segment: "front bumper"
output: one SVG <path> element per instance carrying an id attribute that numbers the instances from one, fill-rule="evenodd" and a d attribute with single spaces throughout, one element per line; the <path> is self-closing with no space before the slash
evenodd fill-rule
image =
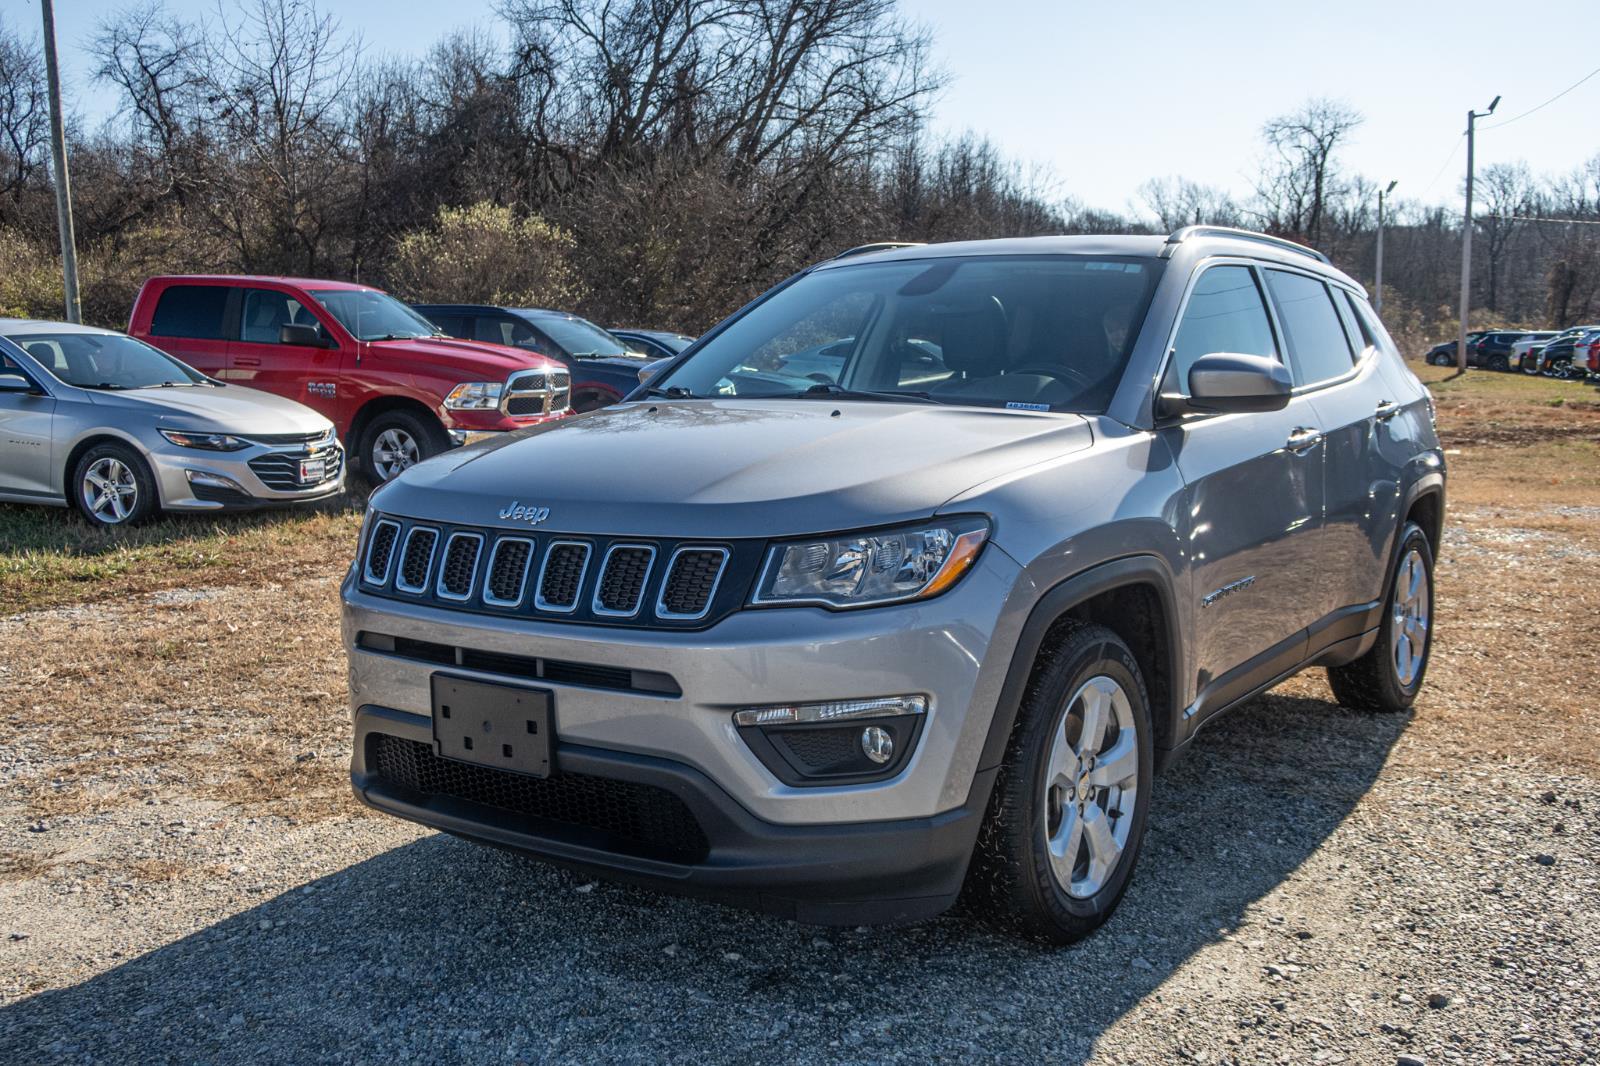
<path id="1" fill-rule="evenodd" d="M 346 461 L 342 448 L 336 444 L 321 449 L 337 467 L 336 475 L 318 483 L 289 489 L 277 488 L 267 484 L 251 465 L 252 460 L 276 457 L 295 464 L 305 454 L 304 449 L 255 446 L 235 452 L 216 452 L 166 445 L 149 453 L 163 509 L 183 511 L 213 511 L 240 510 L 307 503 L 332 497 L 344 490 Z"/>
<path id="2" fill-rule="evenodd" d="M 814 924 L 845 925 L 908 922 L 932 917 L 948 908 L 958 896 L 993 781 L 994 769 L 979 775 L 964 805 L 926 818 L 827 825 L 784 826 L 757 819 L 702 772 L 672 760 L 566 743 L 557 744 L 554 755 L 559 774 L 644 787 L 670 794 L 704 834 L 705 850 L 691 861 L 673 861 L 618 848 L 589 826 L 539 817 L 445 793 L 420 791 L 381 775 L 372 754 L 389 736 L 431 747 L 432 731 L 429 717 L 365 705 L 356 711 L 352 782 L 358 798 L 375 809 L 462 836 L 523 852 L 569 867 L 666 890 L 715 899 Z"/>

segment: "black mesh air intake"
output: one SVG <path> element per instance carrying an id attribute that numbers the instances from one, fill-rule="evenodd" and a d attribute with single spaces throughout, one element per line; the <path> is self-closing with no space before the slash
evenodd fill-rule
<path id="1" fill-rule="evenodd" d="M 439 591 L 441 595 L 465 600 L 471 593 L 482 543 L 481 537 L 471 534 L 454 534 L 448 542 L 439 576 Z"/>
<path id="2" fill-rule="evenodd" d="M 613 548 L 607 555 L 605 569 L 599 580 L 596 591 L 596 603 L 601 610 L 617 614 L 630 615 L 637 612 L 654 555 L 654 548 L 641 545 L 623 545 Z"/>
<path id="3" fill-rule="evenodd" d="M 399 534 L 400 528 L 398 524 L 390 521 L 380 521 L 373 529 L 367 555 L 366 576 L 369 581 L 380 584 L 387 580 L 390 565 Z"/>
<path id="4" fill-rule="evenodd" d="M 438 530 L 420 527 L 413 529 L 407 539 L 396 580 L 396 585 L 409 591 L 420 592 L 426 589 L 433 555 L 438 539 Z"/>
<path id="5" fill-rule="evenodd" d="M 495 548 L 485 586 L 485 598 L 496 603 L 514 605 L 520 602 L 524 591 L 528 565 L 532 552 L 532 543 L 526 539 L 516 538 L 504 538 L 498 542 Z"/>
<path id="6" fill-rule="evenodd" d="M 706 613 L 727 558 L 726 550 L 713 548 L 690 548 L 679 551 L 674 557 L 665 581 L 661 597 L 660 609 L 663 614 L 687 617 L 698 617 Z"/>
<path id="7" fill-rule="evenodd" d="M 580 586 L 590 551 L 589 545 L 558 541 L 547 549 L 538 594 L 539 606 L 559 610 L 570 610 L 577 604 Z"/>
<path id="8" fill-rule="evenodd" d="M 704 832 L 687 806 L 672 793 L 654 786 L 582 774 L 558 773 L 545 779 L 443 759 L 428 744 L 383 734 L 371 735 L 368 764 L 382 781 L 422 794 L 448 797 L 517 814 L 536 824 L 521 828 L 543 835 L 571 838 L 612 851 L 682 863 L 701 862 L 710 850 Z"/>

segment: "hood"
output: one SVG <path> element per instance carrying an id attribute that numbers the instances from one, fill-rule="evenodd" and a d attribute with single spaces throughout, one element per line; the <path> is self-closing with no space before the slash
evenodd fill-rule
<path id="1" fill-rule="evenodd" d="M 148 412 L 161 427 L 241 434 L 288 434 L 324 432 L 333 426 L 329 420 L 303 404 L 272 394 L 230 384 L 220 388 L 204 387 L 153 388 L 122 391 L 86 390 L 95 405 Z"/>
<path id="2" fill-rule="evenodd" d="M 481 380 L 501 380 L 514 371 L 536 368 L 561 368 L 565 365 L 545 355 L 518 348 L 489 343 L 443 338 L 421 338 L 417 339 L 366 342 L 369 349 L 381 356 L 400 358 L 414 358 L 436 367 L 451 367 L 482 376 Z"/>
<path id="3" fill-rule="evenodd" d="M 728 399 L 623 404 L 450 452 L 412 468 L 380 490 L 373 505 L 390 514 L 527 530 L 528 525 L 499 517 L 514 504 L 549 510 L 539 532 L 674 537 L 762 537 L 826 532 L 921 519 L 964 490 L 1007 472 L 1092 445 L 1089 423 L 1077 416 L 900 404 L 820 400 L 766 401 Z"/>

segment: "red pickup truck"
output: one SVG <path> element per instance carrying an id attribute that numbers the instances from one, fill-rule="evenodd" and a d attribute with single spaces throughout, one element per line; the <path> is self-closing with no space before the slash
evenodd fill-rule
<path id="1" fill-rule="evenodd" d="M 135 301 L 128 332 L 214 377 L 298 400 L 332 420 L 367 479 L 384 482 L 416 462 L 472 439 L 568 416 L 571 374 L 561 362 L 524 349 L 447 338 L 408 306 L 379 290 L 348 283 L 288 277 L 220 276 L 159 276 L 147 280 Z"/>

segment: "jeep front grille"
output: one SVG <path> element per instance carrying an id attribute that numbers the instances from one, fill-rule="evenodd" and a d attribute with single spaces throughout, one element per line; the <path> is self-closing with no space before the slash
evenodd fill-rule
<path id="1" fill-rule="evenodd" d="M 711 624 L 742 605 L 765 549 L 761 540 L 710 544 L 667 540 L 517 533 L 498 529 L 426 524 L 380 515 L 373 523 L 360 568 L 362 585 L 376 594 L 427 600 L 451 609 L 610 625 L 694 628 Z"/>

